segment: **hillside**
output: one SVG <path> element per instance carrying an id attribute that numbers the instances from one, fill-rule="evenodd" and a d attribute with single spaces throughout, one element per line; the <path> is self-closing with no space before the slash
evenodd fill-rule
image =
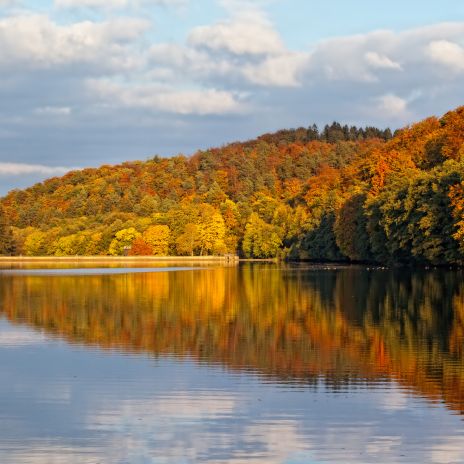
<path id="1" fill-rule="evenodd" d="M 399 131 L 392 138 L 389 130 L 349 128 L 335 123 L 319 132 L 315 126 L 263 135 L 255 140 L 199 152 L 191 157 L 153 158 L 149 160 L 71 172 L 62 177 L 51 179 L 25 190 L 12 191 L 0 201 L 0 253 L 30 255 L 115 255 L 129 253 L 135 255 L 176 255 L 238 253 L 243 256 L 261 258 L 274 256 L 321 260 L 359 260 L 424 264 L 462 264 L 464 260 L 464 106 L 439 118 L 432 117 Z"/>

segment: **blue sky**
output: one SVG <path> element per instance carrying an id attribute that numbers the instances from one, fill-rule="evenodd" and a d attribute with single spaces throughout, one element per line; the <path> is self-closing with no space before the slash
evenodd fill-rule
<path id="1" fill-rule="evenodd" d="M 459 1 L 423 2 L 417 0 L 380 2 L 335 0 L 331 2 L 288 0 L 0 0 L 0 99 L 0 194 L 76 167 L 95 166 L 132 159 L 145 159 L 153 155 L 191 154 L 197 149 L 253 137 L 261 133 L 285 127 L 306 126 L 314 122 L 320 125 L 335 120 L 347 123 L 399 127 L 432 114 L 440 114 L 464 103 L 464 3 Z"/>

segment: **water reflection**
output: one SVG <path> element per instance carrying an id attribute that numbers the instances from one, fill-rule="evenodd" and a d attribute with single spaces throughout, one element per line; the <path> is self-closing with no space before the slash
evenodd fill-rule
<path id="1" fill-rule="evenodd" d="M 341 463 L 376 462 L 461 462 L 464 458 L 464 436 L 459 427 L 459 419 L 440 407 L 427 408 L 427 403 L 387 382 L 379 382 L 375 388 L 347 389 L 343 394 L 327 388 L 322 380 L 310 390 L 292 385 L 263 384 L 258 378 L 245 373 L 228 374 L 218 367 L 199 366 L 192 360 L 154 359 L 144 355 L 124 356 L 115 352 L 95 351 L 54 341 L 41 346 L 21 345 L 16 349 L 0 350 L 2 381 L 0 385 L 0 460 L 1 464 L 89 463 L 113 464 L 178 463 L 255 463 L 259 464 L 337 462 Z M 2 325 L 1 329 L 15 332 L 23 341 L 30 330 Z"/>
<path id="2" fill-rule="evenodd" d="M 191 356 L 198 360 L 221 364 L 232 369 L 252 370 L 266 376 L 288 382 L 317 383 L 321 375 L 331 388 L 340 389 L 354 382 L 392 378 L 432 400 L 444 400 L 448 406 L 458 412 L 464 412 L 464 372 L 462 359 L 464 338 L 464 285 L 461 271 L 416 272 L 355 269 L 303 270 L 296 267 L 278 268 L 272 265 L 263 265 L 178 272 L 87 276 L 26 276 L 4 275 L 0 281 L 0 307 L 10 321 L 25 322 L 72 341 L 131 351 L 144 351 L 159 355 Z"/>

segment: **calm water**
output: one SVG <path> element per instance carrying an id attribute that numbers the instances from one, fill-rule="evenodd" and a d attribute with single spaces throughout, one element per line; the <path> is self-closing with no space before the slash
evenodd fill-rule
<path id="1" fill-rule="evenodd" d="M 135 463 L 375 463 L 403 462 L 464 463 L 464 275 L 462 271 L 394 271 L 377 269 L 260 265 L 199 269 L 96 269 L 0 271 L 0 463 L 81 463 L 104 464 Z"/>

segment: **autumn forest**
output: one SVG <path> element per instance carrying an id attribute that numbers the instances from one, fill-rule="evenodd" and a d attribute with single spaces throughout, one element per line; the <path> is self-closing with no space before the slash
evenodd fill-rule
<path id="1" fill-rule="evenodd" d="M 100 255 L 178 256 L 237 254 L 243 257 L 416 264 L 464 264 L 464 106 L 439 118 L 431 117 L 394 133 L 370 127 L 362 128 L 344 126 L 335 123 L 320 130 L 315 126 L 263 135 L 254 140 L 198 152 L 190 157 L 180 155 L 169 158 L 154 157 L 148 160 L 76 171 L 37 184 L 25 190 L 14 190 L 0 201 L 0 255 L 51 256 Z"/>

